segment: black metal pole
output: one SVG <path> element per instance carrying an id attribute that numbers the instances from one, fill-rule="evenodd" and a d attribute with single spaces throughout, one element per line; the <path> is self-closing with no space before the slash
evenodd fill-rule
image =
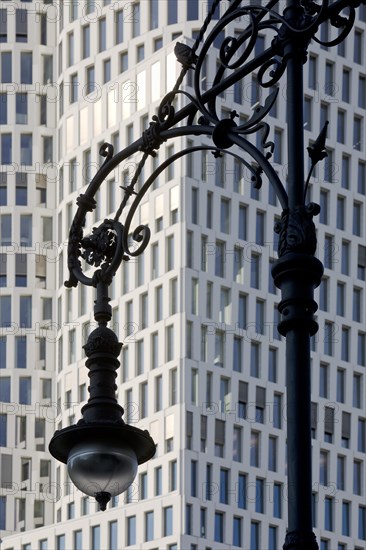
<path id="1" fill-rule="evenodd" d="M 318 329 L 312 317 L 317 306 L 313 299 L 313 290 L 320 282 L 322 267 L 313 256 L 313 251 L 306 250 L 307 242 L 295 250 L 292 248 L 281 257 L 274 269 L 275 282 L 282 289 L 282 300 L 279 306 L 283 318 L 278 330 L 286 337 L 287 430 L 288 521 L 288 530 L 283 550 L 316 550 L 318 546 L 312 530 L 312 521 L 311 422 L 310 342 L 310 336 Z M 286 235 L 288 244 L 288 234 L 295 219 L 298 225 L 295 232 L 304 230 L 304 176 L 303 88 L 303 64 L 306 60 L 307 39 L 285 29 L 284 54 L 288 59 L 287 66 L 287 102 L 288 200 L 289 208 L 287 214 Z M 284 16 L 295 28 L 304 16 L 304 12 L 299 0 L 289 0 Z"/>

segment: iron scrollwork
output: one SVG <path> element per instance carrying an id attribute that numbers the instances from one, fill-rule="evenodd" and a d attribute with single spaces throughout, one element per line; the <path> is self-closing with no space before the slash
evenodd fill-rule
<path id="1" fill-rule="evenodd" d="M 313 217 L 318 209 L 304 204 L 308 180 L 305 185 L 304 202 L 296 212 L 289 212 L 287 194 L 270 161 L 274 151 L 274 144 L 270 137 L 270 128 L 264 119 L 274 105 L 278 94 L 277 84 L 286 69 L 288 61 L 287 43 L 290 36 L 296 35 L 300 55 L 306 60 L 308 44 L 313 40 L 322 43 L 318 36 L 320 25 L 328 23 L 340 32 L 338 36 L 325 44 L 331 46 L 341 42 L 350 32 L 355 16 L 355 9 L 366 0 L 338 0 L 330 4 L 328 0 L 317 3 L 311 0 L 304 0 L 294 8 L 286 8 L 282 16 L 275 10 L 279 0 L 269 0 L 266 6 L 246 5 L 243 0 L 232 0 L 224 15 L 216 22 L 213 17 L 220 4 L 220 0 L 214 0 L 211 4 L 205 21 L 192 47 L 178 42 L 175 47 L 175 54 L 182 68 L 174 88 L 162 99 L 157 112 L 140 138 L 124 150 L 114 154 L 112 145 L 104 143 L 99 151 L 105 161 L 90 183 L 86 192 L 77 199 L 78 208 L 70 230 L 68 256 L 69 277 L 66 286 L 76 286 L 77 282 L 95 286 L 98 281 L 110 282 L 122 260 L 141 254 L 149 242 L 151 229 L 141 224 L 130 233 L 137 247 L 132 250 L 128 239 L 133 216 L 143 197 L 159 173 L 171 162 L 175 162 L 182 154 L 162 163 L 145 182 L 140 182 L 142 170 L 148 156 L 155 156 L 161 145 L 169 139 L 191 135 L 204 135 L 211 137 L 215 146 L 211 150 L 216 156 L 235 146 L 245 156 L 242 160 L 252 174 L 252 184 L 259 189 L 262 183 L 262 173 L 266 174 L 277 195 L 284 210 L 283 218 L 277 228 L 280 232 L 280 255 L 300 245 L 310 253 L 314 247 L 313 237 L 309 237 Z M 86 214 L 95 208 L 95 194 L 102 183 L 116 166 L 139 151 L 143 154 L 129 185 L 123 188 L 125 194 L 114 220 L 106 220 L 88 236 L 83 235 Z M 237 113 L 233 110 L 228 117 L 217 116 L 217 99 L 220 94 L 257 70 L 258 87 L 271 90 L 262 104 L 256 105 L 249 120 L 237 124 Z M 223 32 L 227 33 L 219 48 L 219 64 L 211 89 L 205 92 L 201 86 L 204 61 L 209 50 L 216 45 Z M 255 56 L 255 47 L 259 33 L 266 30 L 274 34 L 269 47 Z M 194 71 L 194 95 L 187 92 L 181 85 L 188 71 Z M 237 34 L 230 37 L 229 30 L 238 18 L 247 19 L 247 26 Z M 82 272 L 80 258 L 83 258 L 97 269 L 92 277 L 88 277 Z M 309 155 L 320 155 L 317 162 L 326 155 L 324 132 L 321 137 L 322 152 L 318 147 L 309 148 Z M 177 111 L 174 103 L 178 94 L 185 96 L 189 103 Z M 247 138 L 259 131 L 261 148 L 257 149 Z M 119 222 L 132 194 L 136 196 L 130 207 L 123 224 Z M 302 236 L 297 229 L 302 223 L 308 228 Z M 135 192 L 135 186 L 140 183 L 140 192 Z M 183 153 L 193 152 L 194 148 Z"/>

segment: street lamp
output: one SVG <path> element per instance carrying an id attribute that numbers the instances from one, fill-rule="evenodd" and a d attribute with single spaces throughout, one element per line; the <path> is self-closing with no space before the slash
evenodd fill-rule
<path id="1" fill-rule="evenodd" d="M 220 0 L 213 0 L 205 21 L 192 48 L 176 43 L 175 52 L 182 69 L 175 86 L 163 99 L 148 128 L 137 141 L 115 154 L 111 144 L 103 144 L 100 151 L 105 160 L 84 194 L 77 199 L 78 208 L 70 231 L 68 257 L 70 276 L 67 286 L 76 286 L 78 282 L 96 287 L 95 318 L 100 325 L 90 336 L 85 348 L 91 381 L 89 402 L 82 408 L 83 420 L 56 433 L 50 444 L 50 451 L 57 459 L 67 463 L 71 479 L 84 492 L 95 495 L 104 507 L 111 495 L 120 493 L 132 482 L 137 466 L 153 456 L 155 447 L 148 433 L 126 425 L 122 419 L 123 410 L 115 400 L 115 379 L 121 345 L 107 325 L 111 315 L 107 290 L 121 262 L 142 253 L 149 242 L 150 229 L 142 224 L 131 233 L 138 248 L 129 249 L 129 236 L 133 217 L 142 199 L 159 174 L 181 157 L 202 150 L 212 151 L 214 156 L 233 155 L 250 171 L 253 186 L 261 188 L 263 172 L 273 187 L 282 208 L 282 217 L 274 229 L 279 235 L 278 259 L 271 270 L 276 284 L 281 290 L 279 333 L 286 337 L 287 430 L 288 474 L 288 529 L 284 549 L 316 550 L 318 546 L 312 528 L 311 498 L 310 365 L 310 338 L 319 329 L 314 317 L 317 306 L 313 295 L 322 278 L 323 266 L 315 257 L 316 235 L 313 219 L 321 210 L 317 204 L 306 202 L 308 184 L 315 165 L 325 157 L 326 123 L 315 143 L 308 148 L 311 166 L 306 182 L 304 176 L 303 67 L 307 60 L 308 46 L 312 40 L 329 47 L 339 44 L 351 31 L 355 18 L 355 9 L 366 0 L 324 0 L 319 4 L 310 0 L 288 0 L 282 15 L 275 11 L 278 0 L 269 0 L 266 6 L 247 5 L 241 0 L 231 0 L 228 9 L 204 38 Z M 139 151 L 142 156 L 114 219 L 106 220 L 87 237 L 83 235 L 86 214 L 96 207 L 94 196 L 102 183 L 118 164 Z M 219 95 L 256 69 L 259 86 L 273 89 L 262 105 L 255 105 L 250 120 L 237 124 L 237 113 L 233 110 L 228 117 L 220 119 L 216 109 L 216 100 Z M 270 162 L 275 144 L 268 140 L 270 129 L 264 119 L 274 105 L 278 93 L 277 84 L 287 72 L 288 171 L 287 192 Z M 162 143 L 172 138 L 204 134 L 212 138 L 212 145 L 193 146 L 177 152 L 165 161 L 143 182 L 138 193 L 134 190 L 148 156 L 154 156 Z M 249 24 L 234 36 L 226 36 L 220 48 L 220 63 L 211 89 L 203 93 L 201 89 L 201 69 L 207 53 L 221 33 L 239 18 L 246 18 Z M 259 32 L 266 29 L 274 35 L 271 46 L 257 55 L 252 56 Z M 321 24 L 333 27 L 338 35 L 324 43 L 317 36 Z M 180 89 L 185 74 L 194 70 L 194 95 Z M 81 268 L 79 256 L 97 268 L 92 278 L 86 277 Z M 178 93 L 187 98 L 187 104 L 176 113 L 173 102 Z M 254 146 L 246 137 L 258 132 L 261 138 L 261 149 Z M 132 195 L 134 199 L 128 211 L 123 225 L 118 221 Z"/>

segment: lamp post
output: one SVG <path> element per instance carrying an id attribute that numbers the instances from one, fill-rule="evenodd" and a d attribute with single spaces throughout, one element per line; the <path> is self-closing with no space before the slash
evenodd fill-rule
<path id="1" fill-rule="evenodd" d="M 127 425 L 122 420 L 123 410 L 115 399 L 115 379 L 121 345 L 107 325 L 111 318 L 108 294 L 108 287 L 122 261 L 141 254 L 149 243 L 150 229 L 140 224 L 131 234 L 138 248 L 130 249 L 128 239 L 134 214 L 142 199 L 159 174 L 177 160 L 196 151 L 207 150 L 218 156 L 229 153 L 245 165 L 250 172 L 253 186 L 261 188 L 263 172 L 273 187 L 282 208 L 282 217 L 274 229 L 279 235 L 278 259 L 272 270 L 275 283 L 281 290 L 279 331 L 286 339 L 287 431 L 288 451 L 288 529 L 284 549 L 316 550 L 318 546 L 312 530 L 311 499 L 310 366 L 310 337 L 319 330 L 313 315 L 318 307 L 312 294 L 322 278 L 323 266 L 315 256 L 316 236 L 313 218 L 321 210 L 318 205 L 306 202 L 307 188 L 314 166 L 325 157 L 326 124 L 313 146 L 308 148 L 311 166 L 306 182 L 304 168 L 303 96 L 303 68 L 311 40 L 331 47 L 339 43 L 351 32 L 355 17 L 355 9 L 366 0 L 337 0 L 331 4 L 326 0 L 319 3 L 309 0 L 289 0 L 282 14 L 275 11 L 278 0 L 270 0 L 265 7 L 250 5 L 241 0 L 231 0 L 226 11 L 205 37 L 220 0 L 213 0 L 207 16 L 193 47 L 177 43 L 174 51 L 182 69 L 175 87 L 163 99 L 148 128 L 137 141 L 115 155 L 112 145 L 104 143 L 99 153 L 106 158 L 86 190 L 77 200 L 78 208 L 69 235 L 68 264 L 71 278 L 65 284 L 71 288 L 79 283 L 96 287 L 97 291 L 94 313 L 99 326 L 89 337 L 85 349 L 91 382 L 89 402 L 82 409 L 83 419 L 76 424 L 56 432 L 50 443 L 50 452 L 57 459 L 68 464 L 69 473 L 76 486 L 99 501 L 103 510 L 111 496 L 123 492 L 133 481 L 138 463 L 143 463 L 153 456 L 156 447 L 148 433 Z M 130 184 L 124 188 L 124 198 L 113 220 L 106 220 L 88 236 L 84 237 L 83 230 L 87 213 L 96 207 L 94 196 L 102 183 L 118 164 L 138 152 L 142 155 Z M 256 69 L 259 86 L 272 89 L 263 105 L 256 106 L 250 120 L 237 125 L 237 113 L 232 110 L 229 117 L 221 119 L 216 111 L 216 97 Z M 287 192 L 270 162 L 275 147 L 270 139 L 270 128 L 264 120 L 275 102 L 278 92 L 277 84 L 286 72 L 287 76 L 288 177 Z M 198 145 L 179 151 L 163 162 L 142 184 L 137 194 L 135 189 L 148 156 L 154 156 L 163 142 L 172 138 L 204 134 L 212 139 L 212 145 Z M 206 55 L 217 37 L 241 16 L 249 22 L 238 35 L 225 37 L 220 49 L 220 62 L 211 90 L 201 91 L 201 70 Z M 257 56 L 252 55 L 259 32 L 266 29 L 273 33 L 272 45 Z M 187 71 L 194 71 L 194 95 L 180 88 Z M 329 25 L 337 35 L 323 43 L 317 36 L 321 25 Z M 176 113 L 172 104 L 177 94 L 184 94 L 188 103 Z M 96 269 L 92 277 L 87 277 L 81 269 L 80 256 Z M 257 148 L 246 138 L 257 131 L 261 136 L 261 149 Z M 126 208 L 127 212 L 123 226 L 119 221 Z M 127 203 L 133 195 L 132 205 Z"/>

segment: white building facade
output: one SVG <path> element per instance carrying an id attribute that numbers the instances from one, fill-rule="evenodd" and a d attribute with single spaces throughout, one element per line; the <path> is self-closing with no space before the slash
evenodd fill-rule
<path id="1" fill-rule="evenodd" d="M 106 512 L 98 512 L 95 503 L 74 488 L 63 465 L 55 462 L 46 449 L 55 429 L 75 423 L 87 398 L 88 377 L 82 347 L 93 325 L 91 288 L 67 289 L 67 238 L 78 198 L 103 160 L 98 153 L 102 142 L 113 143 L 116 152 L 139 137 L 155 113 L 163 96 L 173 87 L 180 69 L 173 52 L 176 40 L 192 45 L 207 12 L 207 3 L 196 0 L 32 2 L 1 1 L 1 164 L 0 185 L 1 225 L 0 301 L 1 421 L 1 535 L 4 550 L 134 549 L 201 550 L 242 547 L 249 550 L 281 549 L 287 529 L 285 343 L 277 332 L 279 292 L 273 285 L 270 269 L 277 256 L 274 226 L 282 211 L 266 178 L 258 191 L 241 165 L 229 156 L 215 159 L 209 152 L 196 153 L 171 165 L 156 181 L 139 208 L 135 225 L 147 222 L 153 235 L 144 254 L 123 264 L 110 288 L 113 327 L 123 344 L 118 377 L 118 399 L 125 409 L 125 421 L 149 431 L 157 445 L 156 457 L 141 467 L 130 491 L 112 501 Z M 322 286 L 317 292 L 319 332 L 312 342 L 312 403 L 314 528 L 321 550 L 362 549 L 366 539 L 365 475 L 366 426 L 365 399 L 366 336 L 365 323 L 366 248 L 365 243 L 366 148 L 365 137 L 366 81 L 365 54 L 366 8 L 360 6 L 353 31 L 341 46 L 327 49 L 312 42 L 305 70 L 304 108 L 306 145 L 315 141 L 326 119 L 330 121 L 327 140 L 328 156 L 309 183 L 309 199 L 322 205 L 317 223 L 318 256 L 326 266 Z M 121 164 L 101 187 L 89 226 L 115 214 L 141 154 Z M 217 100 L 223 118 L 235 109 L 243 121 L 250 117 L 258 100 L 262 105 L 267 93 L 258 87 L 255 73 Z M 281 79 L 277 102 L 267 118 L 275 146 L 273 164 L 282 179 L 286 180 L 286 81 Z M 161 146 L 156 159 L 150 158 L 141 176 L 141 183 L 163 161 L 186 146 L 210 142 L 202 137 L 172 139 Z M 220 49 L 210 48 L 201 87 L 208 89 L 213 81 Z M 257 39 L 256 53 L 269 46 L 272 36 L 264 34 Z M 246 21 L 230 24 L 230 33 L 240 32 Z M 182 88 L 192 93 L 189 74 Z M 178 94 L 177 108 L 187 101 Z"/>

